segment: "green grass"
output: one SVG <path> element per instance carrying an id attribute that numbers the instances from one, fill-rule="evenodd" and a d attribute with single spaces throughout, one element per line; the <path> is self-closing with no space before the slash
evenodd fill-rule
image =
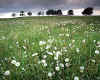
<path id="1" fill-rule="evenodd" d="M 24 18 L 8 19 L 0 19 L 0 80 L 74 80 L 77 75 L 80 80 L 99 80 L 100 76 L 100 53 L 97 54 L 95 53 L 96 49 L 99 53 L 100 51 L 100 17 L 98 16 L 89 16 L 83 17 L 72 16 L 74 17 L 68 16 L 50 16 L 46 17 L 28 17 Z M 17 63 L 13 64 L 12 65 L 12 60 L 16 60 L 15 61 L 20 63 L 20 65 L 16 66 Z M 85 68 L 84 69 L 83 72 L 79 71 L 81 66 Z M 41 41 L 45 43 L 43 45 L 39 45 Z M 10 72 L 10 74 L 6 75 L 6 71 Z M 65 61 L 66 57 L 70 61 Z M 47 73 L 51 73 L 51 77 L 47 75 L 49 74 Z M 56 67 L 61 69 L 56 70 Z M 61 64 L 65 66 L 61 66 L 61 65 Z M 35 54 L 37 55 L 32 55 Z"/>

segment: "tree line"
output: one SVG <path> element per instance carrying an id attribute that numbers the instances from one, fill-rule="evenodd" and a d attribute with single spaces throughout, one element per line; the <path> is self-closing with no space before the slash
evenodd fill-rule
<path id="1" fill-rule="evenodd" d="M 55 16 L 59 15 L 58 16 L 64 15 L 63 14 L 61 9 L 56 10 L 52 9 L 50 9 L 46 11 L 46 15 L 57 15 Z M 82 14 L 86 16 L 94 14 L 93 13 L 93 9 L 94 11 L 93 7 L 87 7 L 89 8 L 85 8 L 82 13 Z M 72 15 L 74 15 L 74 10 L 68 10 L 67 14 L 71 16 Z M 39 11 L 37 14 L 37 15 L 41 16 L 39 15 L 44 15 L 44 12 L 43 11 Z M 24 11 L 20 11 L 20 16 L 25 16 L 25 12 Z M 30 11 L 28 12 L 27 13 L 28 16 L 32 16 L 32 12 Z M 12 16 L 15 17 L 16 15 L 16 13 L 12 13 Z"/>

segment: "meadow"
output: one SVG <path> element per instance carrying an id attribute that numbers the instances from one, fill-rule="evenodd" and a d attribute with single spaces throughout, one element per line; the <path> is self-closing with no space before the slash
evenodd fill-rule
<path id="1" fill-rule="evenodd" d="M 0 19 L 0 80 L 100 80 L 100 16 L 72 16 L 41 16 L 39 17 L 27 17 L 23 18 L 5 19 Z"/>

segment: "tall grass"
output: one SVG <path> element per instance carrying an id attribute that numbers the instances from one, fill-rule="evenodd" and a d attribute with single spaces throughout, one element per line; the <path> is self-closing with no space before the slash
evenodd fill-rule
<path id="1" fill-rule="evenodd" d="M 55 17 L 39 17 L 11 19 L 1 19 L 0 22 L 0 79 L 3 80 L 99 80 L 100 72 L 100 30 L 99 26 L 100 22 L 99 21 L 100 17 L 64 17 L 66 16 L 57 17 L 53 16 Z"/>

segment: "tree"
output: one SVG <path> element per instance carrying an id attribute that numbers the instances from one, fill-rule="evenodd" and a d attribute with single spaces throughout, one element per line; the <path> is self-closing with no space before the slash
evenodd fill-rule
<path id="1" fill-rule="evenodd" d="M 84 10 L 82 13 L 82 14 L 87 16 L 88 15 L 92 15 L 93 13 L 93 8 L 91 7 L 89 7 L 85 9 Z"/>
<path id="2" fill-rule="evenodd" d="M 68 15 L 74 15 L 74 14 L 73 10 L 69 10 L 68 13 Z"/>
<path id="3" fill-rule="evenodd" d="M 58 10 L 48 9 L 50 10 L 46 11 L 46 14 L 49 15 L 62 15 L 62 11 L 60 9 Z"/>
<path id="4" fill-rule="evenodd" d="M 62 15 L 62 12 L 60 8 L 59 10 L 57 10 L 56 14 L 58 15 Z"/>
<path id="5" fill-rule="evenodd" d="M 20 16 L 24 16 L 25 15 L 24 11 L 20 11 Z"/>
<path id="6" fill-rule="evenodd" d="M 28 16 L 32 16 L 32 12 L 30 10 L 27 14 Z"/>
<path id="7" fill-rule="evenodd" d="M 46 11 L 47 16 L 48 15 L 53 15 L 57 13 L 52 9 L 48 9 L 50 10 Z"/>
<path id="8" fill-rule="evenodd" d="M 37 14 L 40 16 L 41 14 L 42 16 L 42 12 L 40 10 Z"/>
<path id="9" fill-rule="evenodd" d="M 15 17 L 16 15 L 16 13 L 12 13 L 12 17 Z"/>

